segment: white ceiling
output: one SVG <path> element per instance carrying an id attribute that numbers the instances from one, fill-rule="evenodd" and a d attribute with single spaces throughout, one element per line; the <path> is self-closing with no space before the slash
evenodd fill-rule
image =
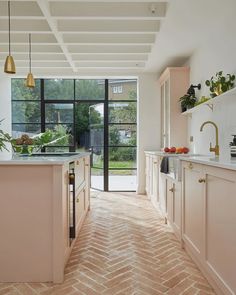
<path id="1" fill-rule="evenodd" d="M 16 0 L 11 2 L 11 35 L 12 53 L 14 57 L 18 75 L 26 74 L 28 70 L 28 33 L 32 33 L 32 64 L 33 72 L 37 75 L 51 73 L 58 75 L 71 75 L 84 72 L 106 71 L 110 70 L 120 72 L 145 71 L 147 62 L 153 46 L 157 39 L 161 24 L 166 14 L 168 1 L 162 0 L 147 1 L 143 0 L 116 1 L 80 0 L 75 1 L 49 0 L 26 1 Z M 7 1 L 0 0 L 0 64 L 3 68 L 5 58 L 8 53 L 8 32 Z"/>
<path id="2" fill-rule="evenodd" d="M 51 75 L 55 76 L 92 76 L 123 75 L 132 76 L 145 72 L 159 73 L 167 66 L 179 66 L 186 62 L 193 53 L 207 46 L 213 48 L 219 44 L 229 46 L 235 45 L 235 37 L 236 24 L 235 20 L 236 0 L 127 0 L 30 0 L 17 0 L 11 1 L 12 27 L 12 49 L 17 69 L 17 74 L 26 76 L 28 69 L 28 33 L 32 33 L 33 51 L 33 73 L 37 76 Z M 0 0 L 0 66 L 3 66 L 8 50 L 7 0 Z M 231 57 L 233 63 L 236 57 Z"/>

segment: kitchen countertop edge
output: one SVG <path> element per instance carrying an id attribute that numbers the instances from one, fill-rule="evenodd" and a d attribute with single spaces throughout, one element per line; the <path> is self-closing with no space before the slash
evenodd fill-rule
<path id="1" fill-rule="evenodd" d="M 1 159 L 0 161 L 0 165 L 63 165 L 67 163 L 78 159 L 87 156 L 91 155 L 90 154 L 89 152 L 83 152 L 76 155 L 72 155 L 65 157 L 54 156 L 48 157 L 41 156 L 35 157 L 28 156 L 24 157 L 20 156 L 13 156 L 12 158 L 6 159 Z"/>

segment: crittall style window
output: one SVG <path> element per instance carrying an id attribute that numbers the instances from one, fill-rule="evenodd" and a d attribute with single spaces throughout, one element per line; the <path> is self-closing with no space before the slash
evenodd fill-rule
<path id="1" fill-rule="evenodd" d="M 27 134 L 31 137 L 48 130 L 53 130 L 63 136 L 63 134 L 70 134 L 69 140 L 65 139 L 56 144 L 45 147 L 44 152 L 73 151 L 91 151 L 91 186 L 94 188 L 107 191 L 127 191 L 136 189 L 136 145 L 137 81 L 129 79 L 110 80 L 100 79 L 95 80 L 83 79 L 40 79 L 36 80 L 36 87 L 32 89 L 26 88 L 24 79 L 12 79 L 12 133 L 15 138 L 19 137 L 23 134 Z"/>

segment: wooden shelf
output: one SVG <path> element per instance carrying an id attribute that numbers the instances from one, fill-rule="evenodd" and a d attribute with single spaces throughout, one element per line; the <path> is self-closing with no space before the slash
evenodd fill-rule
<path id="1" fill-rule="evenodd" d="M 226 98 L 230 96 L 236 96 L 236 87 L 233 88 L 228 91 L 207 101 L 196 106 L 180 114 L 185 115 L 189 115 L 198 110 L 202 108 L 204 105 L 209 107 L 213 112 L 213 105 L 218 102 L 222 101 Z"/>

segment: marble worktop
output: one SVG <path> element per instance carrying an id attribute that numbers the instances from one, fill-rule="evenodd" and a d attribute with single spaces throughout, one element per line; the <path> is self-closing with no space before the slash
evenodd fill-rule
<path id="1" fill-rule="evenodd" d="M 184 157 L 180 156 L 180 160 L 184 161 L 188 161 L 200 164 L 202 164 L 217 167 L 226 169 L 235 170 L 236 170 L 236 158 L 233 158 L 229 156 L 228 157 L 224 157 L 204 156 L 196 156 Z"/>
<path id="2" fill-rule="evenodd" d="M 90 155 L 90 153 L 84 152 L 79 153 L 75 153 L 71 152 L 73 153 L 66 153 L 66 155 L 62 156 L 57 155 L 60 153 L 55 153 L 55 155 L 52 153 L 45 153 L 37 154 L 37 156 L 10 155 L 3 157 L 5 158 L 0 158 L 0 165 L 63 165 L 67 163 L 84 157 Z"/>
<path id="3" fill-rule="evenodd" d="M 172 157 L 184 157 L 197 156 L 200 154 L 193 154 L 189 153 L 185 154 L 167 153 L 162 151 L 145 151 L 145 154 L 155 155 L 157 156 Z"/>
<path id="4" fill-rule="evenodd" d="M 160 151 L 145 151 L 145 154 L 156 155 L 156 156 L 175 157 L 179 157 L 177 158 L 183 161 L 190 161 L 196 163 L 212 166 L 226 169 L 235 170 L 236 170 L 236 157 L 234 158 L 230 157 L 230 155 L 226 156 L 215 157 L 214 155 L 210 155 L 192 154 L 191 153 L 185 154 L 177 154 L 167 153 Z"/>

